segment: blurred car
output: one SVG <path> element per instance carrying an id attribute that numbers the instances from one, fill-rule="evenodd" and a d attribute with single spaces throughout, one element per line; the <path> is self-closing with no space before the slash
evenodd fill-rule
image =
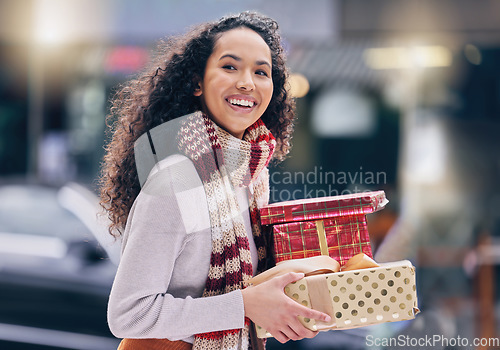
<path id="1" fill-rule="evenodd" d="M 104 249 L 104 226 L 96 220 L 97 197 L 80 186 L 74 184 L 60 189 L 36 185 L 0 185 L 0 349 L 116 349 L 119 341 L 113 337 L 108 328 L 106 317 L 108 297 L 117 266 L 116 251 Z"/>

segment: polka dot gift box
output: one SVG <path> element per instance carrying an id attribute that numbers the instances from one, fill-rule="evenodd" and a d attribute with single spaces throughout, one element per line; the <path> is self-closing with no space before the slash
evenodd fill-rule
<path id="1" fill-rule="evenodd" d="M 332 319 L 330 323 L 322 322 L 298 316 L 300 321 L 307 328 L 320 331 L 355 328 L 387 322 L 392 322 L 413 319 L 419 311 L 417 301 L 415 269 L 408 260 L 379 264 L 373 264 L 356 267 L 352 270 L 317 274 L 326 270 L 340 270 L 334 264 L 323 261 L 315 263 L 305 259 L 296 259 L 290 269 L 286 268 L 287 262 L 265 272 L 263 276 L 250 280 L 250 284 L 258 284 L 270 277 L 283 274 L 291 270 L 305 273 L 306 277 L 285 287 L 285 292 L 289 297 L 306 306 L 329 314 Z M 266 330 L 256 325 L 257 336 L 263 338 L 272 336 Z M 362 254 L 366 260 L 366 255 L 360 253 L 352 259 L 358 258 Z M 301 260 L 305 262 L 301 267 Z M 364 268 L 364 266 L 377 266 Z"/>

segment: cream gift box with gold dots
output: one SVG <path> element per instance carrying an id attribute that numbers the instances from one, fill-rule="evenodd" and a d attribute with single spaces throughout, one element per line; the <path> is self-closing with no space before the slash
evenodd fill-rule
<path id="1" fill-rule="evenodd" d="M 387 322 L 392 322 L 413 319 L 419 311 L 417 303 L 415 269 L 409 261 L 405 260 L 400 262 L 384 263 L 377 267 L 309 276 L 286 286 L 285 293 L 298 302 L 306 306 L 329 314 L 332 319 L 330 323 L 322 322 L 298 316 L 300 321 L 308 329 L 321 331 L 354 328 Z M 257 326 L 257 336 L 263 338 L 272 336 L 264 329 Z"/>

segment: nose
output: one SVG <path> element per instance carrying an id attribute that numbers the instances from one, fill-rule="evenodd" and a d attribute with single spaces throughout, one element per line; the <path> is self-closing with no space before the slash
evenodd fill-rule
<path id="1" fill-rule="evenodd" d="M 239 90 L 248 91 L 252 91 L 255 89 L 255 85 L 253 80 L 253 76 L 251 72 L 247 71 L 243 72 L 239 75 L 238 80 L 236 84 L 236 88 Z"/>

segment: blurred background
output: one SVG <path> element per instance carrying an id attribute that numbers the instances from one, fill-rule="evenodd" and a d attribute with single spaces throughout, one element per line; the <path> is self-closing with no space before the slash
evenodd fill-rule
<path id="1" fill-rule="evenodd" d="M 367 217 L 375 257 L 379 262 L 409 259 L 417 268 L 417 289 L 421 311 L 415 320 L 391 323 L 353 330 L 322 333 L 314 339 L 281 345 L 270 339 L 269 349 L 381 349 L 398 347 L 367 344 L 367 336 L 385 338 L 406 335 L 416 338 L 435 335 L 451 338 L 497 338 L 500 330 L 499 278 L 500 246 L 500 0 L 314 0 L 310 1 L 292 0 L 0 0 L 0 349 L 114 349 L 118 343 L 107 330 L 106 303 L 118 259 L 117 245 L 107 236 L 104 222 L 97 220 L 97 176 L 108 136 L 104 122 L 109 100 L 118 84 L 132 77 L 148 60 L 157 41 L 165 36 L 185 31 L 188 26 L 244 10 L 258 10 L 278 20 L 287 49 L 292 93 L 297 97 L 298 119 L 290 159 L 271 169 L 271 201 L 276 201 L 384 189 L 390 202 L 386 209 Z M 431 348 L 454 349 L 473 348 L 439 343 Z M 485 344 L 477 349 L 494 348 Z"/>

